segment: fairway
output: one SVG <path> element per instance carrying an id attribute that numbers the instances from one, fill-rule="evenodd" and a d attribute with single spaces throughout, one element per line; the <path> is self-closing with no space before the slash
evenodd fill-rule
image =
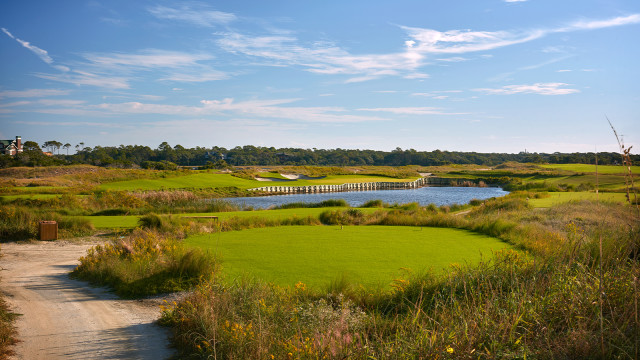
<path id="1" fill-rule="evenodd" d="M 224 272 L 232 279 L 245 274 L 280 285 L 292 285 L 300 281 L 312 287 L 325 287 L 332 281 L 344 275 L 354 283 L 370 286 L 387 286 L 395 279 L 405 274 L 404 268 L 417 273 L 431 269 L 438 273 L 453 263 L 477 263 L 482 257 L 492 257 L 492 251 L 511 247 L 498 239 L 462 230 L 444 228 L 373 226 L 320 226 L 288 226 L 272 228 L 254 229 L 190 237 L 185 240 L 185 244 L 210 250 L 222 256 Z"/>
<path id="2" fill-rule="evenodd" d="M 247 189 L 268 186 L 297 186 L 320 185 L 338 185 L 346 183 L 373 182 L 403 182 L 416 180 L 416 178 L 408 179 L 400 179 L 378 176 L 356 175 L 336 175 L 328 176 L 322 179 L 312 180 L 299 180 L 283 182 L 274 182 L 253 180 L 249 180 L 237 177 L 227 174 L 218 174 L 206 172 L 166 178 L 141 179 L 113 182 L 101 185 L 102 189 L 131 191 L 138 190 L 186 189 L 198 189 L 228 187 L 236 187 L 242 189 Z"/>
<path id="3" fill-rule="evenodd" d="M 305 218 L 310 216 L 316 218 L 323 212 L 329 210 L 344 210 L 349 208 L 339 207 L 332 207 L 328 208 L 303 208 L 243 211 L 208 213 L 194 213 L 174 214 L 175 217 L 199 217 L 216 216 L 221 220 L 226 220 L 234 217 L 243 218 L 253 218 L 276 219 L 292 218 L 296 217 L 301 218 Z M 133 228 L 138 225 L 139 215 L 117 215 L 105 216 L 82 216 L 92 222 L 95 228 L 103 229 L 120 228 Z M 359 210 L 365 213 L 372 213 L 381 209 L 373 208 L 359 208 Z M 205 218 L 200 221 L 207 221 Z"/>
<path id="4" fill-rule="evenodd" d="M 577 172 L 582 173 L 596 173 L 596 166 L 587 164 L 547 164 L 539 166 L 548 169 L 564 170 Z M 606 165 L 601 165 L 597 167 L 598 173 L 603 174 L 624 174 L 628 171 L 627 167 L 622 166 Z M 640 174 L 640 167 L 636 166 L 631 167 L 632 174 Z"/>
<path id="5" fill-rule="evenodd" d="M 551 192 L 547 198 L 533 199 L 529 200 L 530 204 L 537 208 L 546 208 L 558 204 L 571 201 L 582 200 L 592 200 L 611 201 L 625 203 L 626 201 L 625 193 L 602 193 L 597 194 L 594 192 Z"/>

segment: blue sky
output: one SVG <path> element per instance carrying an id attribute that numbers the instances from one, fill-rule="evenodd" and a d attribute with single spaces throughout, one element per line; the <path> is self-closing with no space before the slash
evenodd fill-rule
<path id="1" fill-rule="evenodd" d="M 617 151 L 617 144 L 605 117 L 610 119 L 628 146 L 640 147 L 640 2 L 636 0 L 570 0 L 332 1 L 293 0 L 289 1 L 145 1 L 115 0 L 91 1 L 3 0 L 0 4 L 0 138 L 10 139 L 18 135 L 41 144 L 48 140 L 90 146 L 147 145 L 155 149 L 163 140 L 172 145 L 230 148 L 245 145 L 310 148 L 446 150 L 488 152 L 570 152 Z"/>

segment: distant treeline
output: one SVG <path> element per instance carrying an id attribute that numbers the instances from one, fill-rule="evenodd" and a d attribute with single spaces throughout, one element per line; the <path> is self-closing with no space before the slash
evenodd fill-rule
<path id="1" fill-rule="evenodd" d="M 171 146 L 165 141 L 155 149 L 146 146 L 134 145 L 121 145 L 117 147 L 77 147 L 76 153 L 72 155 L 57 154 L 49 156 L 43 154 L 37 143 L 28 141 L 22 154 L 14 156 L 2 155 L 0 159 L 0 167 L 21 166 L 40 166 L 66 164 L 87 164 L 123 168 L 136 167 L 162 169 L 170 169 L 179 166 L 205 166 L 211 168 L 222 168 L 228 166 L 246 166 L 250 165 L 271 166 L 282 165 L 303 166 L 307 165 L 328 166 L 399 166 L 410 165 L 431 166 L 455 164 L 473 164 L 491 166 L 510 161 L 528 163 L 545 163 L 558 164 L 573 163 L 594 164 L 596 160 L 596 153 L 535 153 L 521 152 L 516 154 L 445 151 L 419 151 L 412 149 L 404 150 L 400 148 L 390 151 L 334 149 L 310 149 L 239 146 L 229 149 L 218 147 L 206 148 L 202 147 L 186 148 L 180 145 Z M 621 155 L 617 153 L 597 153 L 598 164 L 608 165 L 621 163 Z M 631 155 L 634 165 L 640 165 L 640 155 Z"/>

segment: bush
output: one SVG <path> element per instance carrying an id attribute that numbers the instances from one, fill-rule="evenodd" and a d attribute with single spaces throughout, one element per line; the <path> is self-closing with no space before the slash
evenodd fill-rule
<path id="1" fill-rule="evenodd" d="M 364 203 L 361 207 L 364 208 L 387 208 L 391 205 L 379 199 L 376 200 L 370 200 Z"/>
<path id="2" fill-rule="evenodd" d="M 296 202 L 285 204 L 275 207 L 275 209 L 283 209 L 304 208 L 311 208 L 334 207 L 349 207 L 349 204 L 343 199 L 330 199 L 320 202 L 316 203 Z"/>
<path id="3" fill-rule="evenodd" d="M 108 244 L 95 246 L 88 251 L 86 256 L 80 258 L 80 265 L 72 272 L 71 276 L 100 285 L 107 285 L 113 288 L 118 295 L 129 298 L 135 298 L 160 293 L 186 290 L 196 285 L 202 280 L 212 279 L 218 271 L 218 261 L 212 254 L 198 249 L 188 249 L 183 247 L 181 243 L 176 240 L 164 238 L 156 232 L 138 230 L 124 240 L 115 240 Z"/>

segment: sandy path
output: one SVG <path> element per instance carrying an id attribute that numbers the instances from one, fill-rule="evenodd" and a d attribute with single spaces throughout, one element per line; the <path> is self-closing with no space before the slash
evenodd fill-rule
<path id="1" fill-rule="evenodd" d="M 173 354 L 168 348 L 168 331 L 154 324 L 159 315 L 158 300 L 121 300 L 102 289 L 88 287 L 87 283 L 69 279 L 68 274 L 78 263 L 77 259 L 85 254 L 86 250 L 94 244 L 86 243 L 42 242 L 34 244 L 2 244 L 2 257 L 0 261 L 1 291 L 7 295 L 6 299 L 13 311 L 22 315 L 17 319 L 18 337 L 21 341 L 15 349 L 17 359 L 165 359 Z"/>

